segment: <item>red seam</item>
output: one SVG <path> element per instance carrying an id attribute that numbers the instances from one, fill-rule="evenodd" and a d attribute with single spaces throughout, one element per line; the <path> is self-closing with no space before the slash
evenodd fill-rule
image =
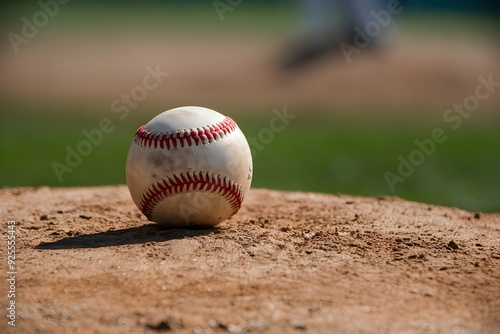
<path id="1" fill-rule="evenodd" d="M 188 146 L 206 144 L 222 138 L 237 129 L 237 125 L 230 117 L 226 117 L 221 122 L 203 127 L 194 129 L 189 129 L 177 130 L 172 132 L 162 133 L 157 133 L 147 130 L 143 124 L 136 132 L 134 140 L 137 145 L 157 148 L 157 147 L 169 149 L 172 147 L 174 148 Z"/>
<path id="2" fill-rule="evenodd" d="M 169 196 L 181 193 L 185 193 L 191 191 L 196 191 L 214 193 L 219 194 L 227 200 L 231 207 L 233 215 L 240 209 L 243 201 L 243 192 L 239 184 L 225 177 L 206 172 L 185 172 L 186 176 L 182 173 L 161 180 L 150 186 L 143 194 L 140 201 L 139 210 L 150 220 L 152 220 L 152 214 L 155 207 L 160 201 Z"/>

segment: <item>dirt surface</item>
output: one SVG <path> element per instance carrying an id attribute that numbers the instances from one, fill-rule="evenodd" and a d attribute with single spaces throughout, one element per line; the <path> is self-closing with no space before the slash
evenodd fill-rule
<path id="1" fill-rule="evenodd" d="M 157 88 L 148 92 L 146 103 L 177 105 L 233 106 L 237 109 L 262 109 L 267 112 L 274 107 L 284 105 L 308 107 L 311 113 L 315 108 L 370 107 L 375 113 L 390 108 L 405 108 L 411 111 L 443 111 L 472 94 L 479 83 L 478 76 L 493 75 L 493 81 L 497 82 L 500 74 L 499 60 L 500 50 L 498 41 L 483 38 L 457 37 L 423 37 L 403 35 L 385 48 L 364 51 L 353 57 L 351 64 L 338 52 L 300 70 L 288 72 L 280 71 L 278 67 L 280 60 L 287 52 L 285 36 L 274 34 L 203 33 L 187 34 L 168 32 L 78 32 L 58 33 L 46 31 L 16 55 L 7 45 L 0 55 L 0 72 L 3 78 L 0 82 L 0 94 L 15 99 L 38 101 L 54 100 L 60 103 L 80 101 L 85 106 L 91 101 L 100 101 L 99 106 L 90 109 L 108 112 L 111 102 L 142 83 L 148 66 L 170 73 Z M 495 94 L 480 103 L 483 109 L 499 110 L 500 94 Z"/>
<path id="2" fill-rule="evenodd" d="M 372 333 L 500 333 L 500 215 L 477 213 L 405 201 L 395 198 L 368 198 L 252 189 L 239 213 L 217 227 L 205 229 L 167 229 L 148 222 L 135 207 L 125 186 L 62 189 L 40 188 L 0 189 L 0 210 L 4 235 L 7 235 L 7 220 L 16 220 L 16 328 L 8 326 L 5 314 L 0 325 L 0 332 L 25 333 L 153 333 L 170 330 L 183 333 L 305 332 Z M 7 286 L 1 283 L 1 308 L 6 314 Z M 3 260 L 1 281 L 6 282 L 7 265 Z M 6 238 L 2 238 L 2 260 L 7 249 Z"/>

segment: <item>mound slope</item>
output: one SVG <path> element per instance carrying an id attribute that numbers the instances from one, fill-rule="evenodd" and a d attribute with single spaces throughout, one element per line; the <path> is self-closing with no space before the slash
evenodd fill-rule
<path id="1" fill-rule="evenodd" d="M 17 188 L 0 190 L 0 210 L 4 235 L 7 235 L 7 220 L 16 220 L 16 328 L 8 326 L 5 315 L 0 326 L 14 332 L 60 333 L 73 331 L 81 333 L 113 332 L 152 333 L 171 330 L 188 333 L 290 332 L 383 333 L 491 333 L 500 331 L 500 215 L 476 213 L 389 198 L 372 198 L 252 189 L 239 213 L 213 229 L 166 229 L 149 222 L 141 215 L 132 202 L 125 186 L 89 188 Z M 6 285 L 2 283 L 1 302 L 4 314 L 8 302 Z M 6 281 L 6 261 L 2 265 L 2 282 Z M 6 255 L 7 241 L 3 237 L 2 254 Z"/>

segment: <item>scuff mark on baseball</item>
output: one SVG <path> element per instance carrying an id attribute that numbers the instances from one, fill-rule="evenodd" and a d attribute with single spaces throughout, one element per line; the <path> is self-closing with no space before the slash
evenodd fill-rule
<path id="1" fill-rule="evenodd" d="M 214 226 L 229 218 L 239 210 L 250 187 L 253 169 L 251 153 L 247 140 L 235 122 L 230 118 L 208 108 L 187 106 L 165 111 L 137 130 L 128 154 L 126 165 L 126 174 L 127 184 L 134 203 L 148 219 L 162 225 L 173 227 L 197 225 Z"/>

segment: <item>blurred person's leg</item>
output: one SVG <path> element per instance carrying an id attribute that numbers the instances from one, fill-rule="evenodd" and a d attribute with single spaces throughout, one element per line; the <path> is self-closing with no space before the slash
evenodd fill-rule
<path id="1" fill-rule="evenodd" d="M 353 27 L 358 26 L 363 29 L 368 22 L 375 20 L 375 18 L 372 13 L 372 11 L 378 12 L 384 9 L 387 9 L 387 5 L 385 0 L 346 0 L 342 2 L 346 7 L 346 11 L 350 16 L 350 22 Z"/>
<path id="2" fill-rule="evenodd" d="M 356 33 L 355 29 L 357 28 L 363 31 L 368 23 L 375 20 L 373 12 L 378 12 L 387 6 L 386 0 L 301 0 L 300 6 L 304 22 L 303 36 L 287 51 L 282 66 L 286 69 L 296 68 L 309 63 L 332 51 L 340 51 L 339 45 L 343 42 L 353 44 Z M 372 46 L 376 44 L 377 35 L 368 43 Z"/>
<path id="3" fill-rule="evenodd" d="M 298 0 L 297 5 L 300 10 L 302 19 L 302 25 L 300 35 L 294 43 L 287 49 L 281 64 L 284 69 L 289 69 L 296 68 L 309 63 L 325 53 L 332 48 L 332 40 L 334 40 L 331 35 L 338 31 L 339 27 L 334 27 L 337 23 L 334 17 L 336 12 L 338 12 L 340 3 L 345 0 Z"/>
<path id="4" fill-rule="evenodd" d="M 314 0 L 304 1 L 304 0 L 300 2 L 305 19 L 306 31 L 318 35 L 322 35 L 327 31 L 332 28 L 332 13 L 334 13 L 336 8 L 338 8 L 338 5 L 341 0 Z"/>
<path id="5" fill-rule="evenodd" d="M 348 29 L 352 35 L 351 39 L 345 41 L 352 44 L 354 36 L 356 33 L 355 28 L 357 31 L 361 30 L 366 35 L 368 35 L 367 26 L 370 22 L 376 21 L 379 14 L 383 10 L 387 12 L 387 0 L 345 0 L 342 4 L 346 7 L 344 11 L 348 16 Z M 370 46 L 375 46 L 380 38 L 382 38 L 385 29 L 389 29 L 393 17 L 389 16 L 387 18 L 389 22 L 387 27 L 381 27 L 380 33 L 370 38 Z"/>

